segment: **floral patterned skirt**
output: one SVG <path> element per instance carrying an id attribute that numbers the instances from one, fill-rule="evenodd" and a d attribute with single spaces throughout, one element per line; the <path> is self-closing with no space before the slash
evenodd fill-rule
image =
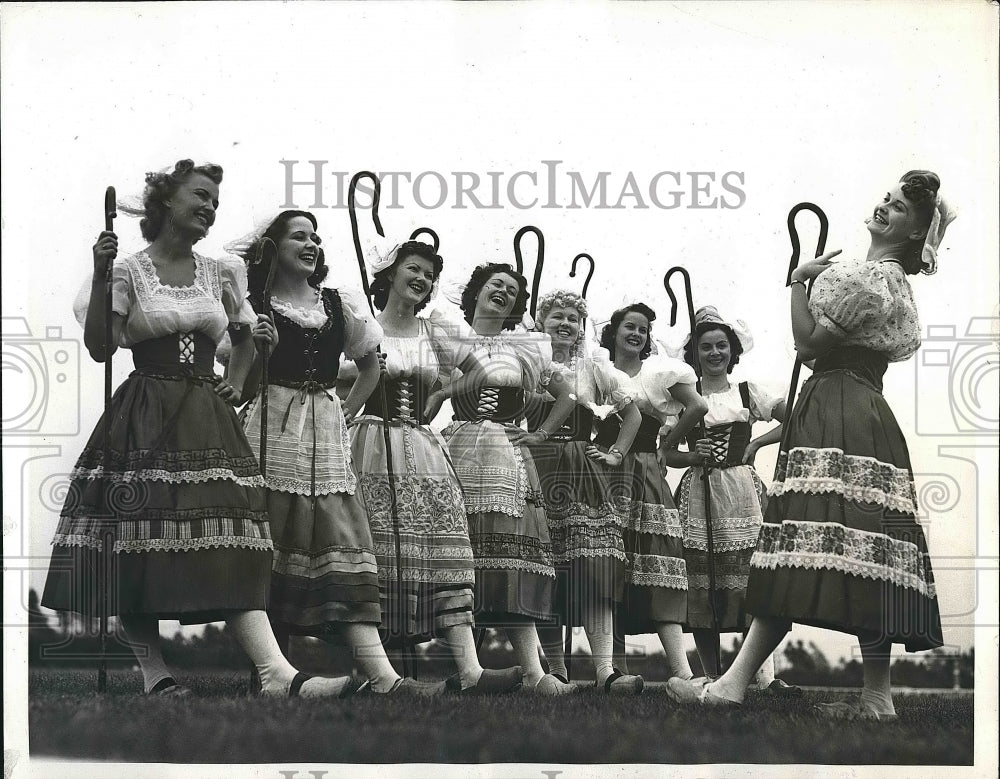
<path id="1" fill-rule="evenodd" d="M 496 625 L 551 618 L 555 578 L 551 544 L 538 475 L 528 447 L 511 444 L 510 437 L 524 431 L 517 427 L 479 420 L 452 423 L 443 432 L 455 470 L 462 485 L 475 567 L 475 612 L 478 623 Z"/>
<path id="2" fill-rule="evenodd" d="M 765 487 L 752 466 L 738 465 L 730 468 L 710 470 L 709 479 L 715 589 L 715 609 L 721 632 L 741 632 L 748 628 L 750 619 L 745 609 L 745 596 L 752 556 L 762 522 L 762 505 L 766 505 Z M 710 576 L 703 470 L 698 466 L 685 471 L 678 486 L 676 500 L 684 532 L 684 550 L 688 579 L 688 601 L 686 627 L 693 629 L 715 629 L 709 588 Z"/>
<path id="3" fill-rule="evenodd" d="M 272 551 L 261 474 L 233 409 L 215 394 L 211 378 L 157 377 L 136 372 L 112 396 L 110 436 L 110 482 L 105 489 L 103 465 L 104 419 L 98 422 L 72 472 L 70 485 L 53 542 L 55 548 L 41 603 L 49 608 L 97 615 L 99 577 L 108 575 L 111 614 L 147 614 L 189 622 L 218 621 L 228 612 L 265 608 Z M 111 529 L 111 560 L 102 552 L 103 530 Z"/>
<path id="4" fill-rule="evenodd" d="M 382 607 L 382 627 L 389 639 L 400 637 L 401 628 L 394 519 L 398 529 L 407 637 L 427 641 L 443 629 L 472 622 L 474 581 L 473 554 L 461 488 L 440 436 L 429 427 L 392 423 L 389 429 L 397 507 L 396 516 L 392 516 L 382 418 L 363 415 L 352 430 L 352 458 L 358 474 L 361 500 L 367 514 L 377 559 L 379 591 Z"/>
<path id="5" fill-rule="evenodd" d="M 612 499 L 607 469 L 587 457 L 585 453 L 588 441 L 551 441 L 529 447 L 540 481 L 551 540 L 556 576 L 555 610 L 563 624 L 581 625 L 585 613 L 593 607 L 621 603 L 624 597 L 625 571 L 624 522 Z"/>
<path id="6" fill-rule="evenodd" d="M 654 633 L 658 622 L 684 623 L 687 611 L 687 572 L 683 550 L 683 533 L 678 512 L 659 467 L 655 452 L 633 452 L 628 454 L 620 468 L 610 470 L 609 478 L 611 494 L 625 528 L 623 536 L 626 559 L 626 586 L 623 604 L 619 612 L 624 634 Z"/>
<path id="7" fill-rule="evenodd" d="M 881 640 L 904 644 L 909 652 L 941 647 L 943 640 L 934 581 L 924 533 L 915 519 L 916 499 L 906 442 L 886 401 L 873 385 L 848 370 L 831 370 L 815 374 L 806 382 L 790 419 L 788 454 L 780 457 L 758 544 L 752 558 L 746 607 L 752 614 L 770 616 L 858 635 L 867 642 Z"/>

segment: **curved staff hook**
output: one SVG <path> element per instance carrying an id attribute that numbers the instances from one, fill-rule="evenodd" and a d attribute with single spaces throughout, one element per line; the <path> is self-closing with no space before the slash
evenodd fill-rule
<path id="1" fill-rule="evenodd" d="M 104 311 L 105 324 L 104 333 L 105 352 L 104 371 L 104 399 L 102 469 L 102 489 L 104 493 L 104 506 L 110 505 L 109 493 L 112 488 L 110 476 L 111 469 L 110 448 L 112 386 L 112 358 L 110 345 L 113 337 L 113 269 L 114 259 L 110 259 L 105 270 Z M 114 525 L 110 517 L 102 533 L 102 559 L 98 576 L 99 626 L 99 657 L 97 691 L 103 694 L 107 689 L 107 639 L 110 605 L 108 600 L 112 567 Z M 113 220 L 117 217 L 116 191 L 112 185 L 106 188 L 104 203 L 104 229 L 109 232 L 113 231 Z"/>
<path id="2" fill-rule="evenodd" d="M 709 599 L 716 641 L 720 640 L 720 622 L 715 573 L 715 555 L 712 520 L 710 475 L 711 465 L 710 461 L 702 465 L 702 478 L 704 497 L 709 584 Z M 663 284 L 671 301 L 671 311 L 670 322 L 671 326 L 676 326 L 678 303 L 670 284 L 671 276 L 678 272 L 683 276 L 689 320 L 689 332 L 693 339 L 695 331 L 695 311 L 692 297 L 690 277 L 686 269 L 680 266 L 674 266 L 664 276 Z M 721 653 L 718 643 L 716 649 L 716 673 L 721 676 Z M 702 439 L 706 437 L 704 421 L 699 422 L 698 436 Z M 700 395 L 702 391 L 700 375 L 697 377 L 696 390 Z"/>
<path id="3" fill-rule="evenodd" d="M 390 511 L 395 547 L 397 608 L 399 613 L 400 636 L 403 647 L 402 657 L 404 676 L 412 676 L 411 660 L 408 643 L 403 582 L 402 577 L 401 544 L 398 511 L 398 499 L 394 475 L 389 421 L 389 409 L 384 376 L 380 376 L 378 387 L 382 408 L 385 415 L 382 426 L 386 460 L 386 469 L 390 499 Z M 358 182 L 363 178 L 371 179 L 373 186 L 372 219 L 379 237 L 385 237 L 378 213 L 380 198 L 380 179 L 370 171 L 360 171 L 351 178 L 348 193 L 348 207 L 353 241 L 360 272 L 363 289 L 373 319 L 375 315 L 364 256 L 361 246 L 355 202 L 355 196 Z M 391 619 L 386 619 L 386 623 L 391 625 Z M 381 345 L 376 349 L 381 353 Z"/>
<path id="4" fill-rule="evenodd" d="M 584 282 L 582 289 L 581 297 L 586 298 L 590 282 L 595 271 L 595 262 L 591 255 L 584 253 L 580 253 L 573 259 L 569 276 L 575 279 L 577 271 L 577 264 L 580 259 L 584 259 L 588 261 L 589 265 L 589 270 Z"/>
<path id="5" fill-rule="evenodd" d="M 433 229 L 426 227 L 419 227 L 410 234 L 410 240 L 418 240 L 419 235 L 426 234 L 432 239 L 432 247 L 435 253 L 437 253 L 440 245 L 440 240 L 437 234 Z"/>
<path id="6" fill-rule="evenodd" d="M 800 243 L 795 224 L 796 216 L 803 210 L 811 211 L 818 217 L 820 228 L 815 257 L 819 257 L 825 250 L 829 225 L 827 217 L 820 207 L 810 202 L 803 202 L 793 206 L 788 215 L 787 224 L 792 250 L 785 286 L 791 285 L 791 275 L 800 262 Z M 778 456 L 775 469 L 775 475 L 784 470 L 787 457 L 788 432 L 791 427 L 786 423 L 794 403 L 802 364 L 802 362 L 796 355 L 785 405 L 786 422 L 783 424 Z M 807 287 L 807 298 L 811 293 L 813 280 L 810 280 Z"/>
<path id="7" fill-rule="evenodd" d="M 538 243 L 537 257 L 534 270 L 530 295 L 530 305 L 529 312 L 532 318 L 536 315 L 538 292 L 544 261 L 544 236 L 538 227 L 527 225 L 518 230 L 513 241 L 517 273 L 523 275 L 523 260 L 520 242 L 525 233 L 531 232 L 536 236 Z"/>
<path id="8" fill-rule="evenodd" d="M 277 267 L 277 247 L 273 240 L 266 237 L 260 242 L 253 264 L 263 265 L 267 270 L 262 296 L 262 307 L 261 314 L 270 317 L 272 313 L 271 300 L 271 291 Z M 262 358 L 260 416 L 259 463 L 262 476 L 266 478 L 268 417 L 269 375 L 269 358 Z"/>

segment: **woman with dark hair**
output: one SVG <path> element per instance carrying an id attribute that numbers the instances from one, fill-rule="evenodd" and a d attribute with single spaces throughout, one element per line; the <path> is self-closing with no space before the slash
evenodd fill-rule
<path id="1" fill-rule="evenodd" d="M 477 267 L 462 294 L 461 306 L 470 329 L 461 335 L 476 367 L 429 397 L 428 412 L 436 412 L 446 396 L 451 398 L 456 420 L 443 431 L 463 491 L 475 566 L 475 611 L 478 623 L 504 627 L 524 674 L 524 687 L 548 696 L 575 691 L 575 687 L 544 673 L 540 662 L 535 621 L 550 619 L 555 578 L 550 540 L 536 471 L 528 447 L 519 441 L 524 431 L 516 425 L 524 406 L 524 391 L 535 388 L 551 360 L 550 339 L 539 333 L 511 333 L 524 314 L 528 297 L 526 279 L 506 264 L 491 263 Z M 572 406 L 567 393 L 552 390 L 562 396 L 566 414 Z"/>
<path id="2" fill-rule="evenodd" d="M 223 169 L 182 159 L 170 173 L 147 174 L 141 230 L 150 246 L 112 265 L 112 343 L 105 343 L 105 283 L 108 266 L 117 256 L 117 236 L 103 231 L 93 249 L 94 275 L 89 294 L 78 299 L 75 313 L 84 326 L 85 343 L 95 362 L 106 362 L 119 346 L 131 348 L 135 369 L 112 398 L 110 440 L 106 441 L 101 420 L 73 470 L 71 486 L 60 520 L 42 604 L 55 609 L 97 614 L 97 576 L 109 568 L 110 614 L 117 614 L 128 640 L 144 650 L 136 653 L 147 694 L 176 695 L 189 692 L 175 682 L 163 659 L 157 620 L 167 618 L 192 623 L 225 620 L 257 668 L 264 695 L 347 696 L 358 688 L 352 680 L 311 678 L 296 671 L 281 654 L 265 615 L 272 551 L 261 474 L 231 404 L 238 400 L 256 348 L 270 349 L 275 336 L 271 323 L 255 315 L 246 300 L 246 273 L 238 258 L 212 259 L 192 251 L 215 221 Z M 218 380 L 212 369 L 216 346 L 228 328 L 233 336 L 234 364 L 229 381 Z M 113 533 L 112 560 L 105 559 L 102 549 L 103 528 L 110 522 Z M 110 473 L 104 471 L 105 449 L 109 449 Z"/>
<path id="3" fill-rule="evenodd" d="M 621 519 L 611 496 L 605 463 L 620 466 L 640 425 L 640 414 L 630 396 L 620 388 L 622 374 L 614 369 L 604 348 L 588 355 L 584 349 L 587 302 L 574 292 L 560 290 L 542 296 L 537 305 L 536 327 L 550 337 L 553 347 L 552 376 L 542 380 L 548 386 L 556 376 L 566 385 L 574 400 L 572 414 L 563 421 L 556 412 L 554 397 L 543 391 L 537 409 L 528 413 L 529 433 L 520 440 L 530 446 L 542 486 L 557 575 L 555 608 L 560 624 L 538 628 L 551 675 L 567 680 L 562 630 L 581 624 L 586 631 L 594 664 L 597 688 L 609 694 L 640 694 L 644 685 L 643 677 L 621 673 L 613 664 L 613 610 L 622 603 L 625 579 L 625 553 Z M 624 420 L 614 445 L 617 454 L 587 456 L 594 420 L 616 412 Z"/>
<path id="4" fill-rule="evenodd" d="M 450 336 L 441 317 L 435 313 L 426 319 L 415 315 L 428 304 L 444 263 L 429 244 L 409 240 L 373 262 L 372 297 L 381 314 L 376 318 L 385 333 L 380 345 L 386 357 L 382 376 L 388 408 L 382 407 L 382 392 L 374 391 L 352 429 L 352 456 L 359 478 L 360 492 L 375 545 L 382 610 L 382 627 L 392 639 L 404 635 L 424 642 L 436 637 L 449 646 L 459 672 L 449 680 L 449 690 L 468 693 L 510 692 L 521 686 L 521 669 L 484 670 L 479 663 L 473 633 L 473 557 L 461 486 L 447 455 L 443 439 L 430 426 L 424 411 L 429 395 L 456 366 L 469 373 L 475 367 L 468 346 Z M 384 436 L 388 424 L 397 506 L 392 514 Z M 400 607 L 397 579 L 396 541 L 393 522 L 398 522 L 404 605 Z"/>
<path id="5" fill-rule="evenodd" d="M 712 305 L 703 307 L 695 313 L 695 332 L 686 339 L 683 356 L 701 378 L 701 391 L 709 407 L 704 419 L 706 438 L 698 440 L 696 433 L 689 436 L 689 451 L 666 450 L 664 460 L 669 467 L 688 467 L 677 488 L 676 499 L 684 532 L 684 550 L 688 579 L 688 601 L 686 626 L 692 630 L 705 675 L 716 676 L 720 632 L 746 632 L 751 619 L 744 606 L 751 558 L 762 522 L 762 506 L 766 505 L 765 489 L 752 464 L 759 447 L 780 441 L 780 424 L 759 438 L 750 440 L 753 422 L 784 419 L 784 400 L 759 383 L 748 381 L 733 383 L 728 378 L 741 356 L 753 346 L 750 333 L 743 321 L 727 322 Z M 801 694 L 800 690 L 774 678 L 773 657 L 767 657 L 758 676 L 758 686 L 772 694 Z M 709 556 L 704 483 L 706 462 L 708 469 L 713 555 Z M 716 589 L 714 605 L 709 601 L 710 564 Z"/>
<path id="6" fill-rule="evenodd" d="M 806 381 L 788 421 L 787 452 L 782 452 L 751 566 L 746 608 L 754 617 L 746 640 L 731 668 L 712 684 L 670 682 L 668 689 L 676 699 L 711 705 L 738 705 L 756 669 L 778 645 L 794 622 L 857 635 L 863 659 L 864 686 L 860 699 L 818 705 L 822 713 L 839 718 L 883 720 L 895 717 L 889 674 L 891 645 L 902 642 L 908 651 L 930 650 L 943 644 L 935 587 L 924 534 L 915 518 L 916 498 L 906 442 L 880 388 L 888 363 L 906 360 L 920 345 L 920 328 L 908 275 L 935 272 L 937 246 L 954 214 L 938 194 L 940 180 L 929 171 L 912 171 L 904 175 L 875 208 L 867 224 L 871 242 L 865 260 L 831 263 L 838 250 L 797 267 L 791 279 L 791 320 L 796 349 L 801 360 L 815 360 L 812 376 Z M 815 278 L 811 297 L 806 294 L 806 283 Z"/>
<path id="7" fill-rule="evenodd" d="M 630 451 L 623 456 L 615 447 L 621 421 L 612 415 L 598 424 L 598 433 L 589 454 L 603 459 L 613 468 L 612 489 L 625 530 L 626 592 L 619 614 L 619 632 L 626 634 L 657 633 L 665 651 L 671 677 L 691 678 L 692 674 L 683 645 L 682 624 L 687 613 L 687 574 L 684 560 L 680 519 L 655 455 L 659 430 L 669 417 L 681 414 L 675 426 L 665 437 L 664 446 L 673 447 L 691 431 L 708 409 L 706 402 L 697 394 L 695 372 L 681 361 L 661 355 L 651 356 L 651 326 L 656 314 L 644 303 L 634 303 L 615 312 L 601 334 L 601 345 L 607 350 L 614 365 L 623 375 L 620 387 L 635 401 L 641 415 L 640 427 Z"/>
<path id="8" fill-rule="evenodd" d="M 284 211 L 240 253 L 250 263 L 265 237 L 275 242 L 278 256 L 270 299 L 279 342 L 270 358 L 268 393 L 266 499 L 275 551 L 268 611 L 276 632 L 285 644 L 289 634 L 308 635 L 347 644 L 375 693 L 405 691 L 433 693 L 441 690 L 398 677 L 387 659 L 377 631 L 381 618 L 376 557 L 365 511 L 356 495 L 357 479 L 352 466 L 347 421 L 354 418 L 378 381 L 379 365 L 375 349 L 383 335 L 381 327 L 370 318 L 365 303 L 320 284 L 327 270 L 314 215 L 300 211 Z M 343 404 L 333 390 L 342 353 L 357 363 L 361 375 Z M 246 407 L 244 422 L 248 438 L 255 448 L 261 432 L 260 395 Z M 266 268 L 251 265 L 249 300 L 261 311 Z"/>

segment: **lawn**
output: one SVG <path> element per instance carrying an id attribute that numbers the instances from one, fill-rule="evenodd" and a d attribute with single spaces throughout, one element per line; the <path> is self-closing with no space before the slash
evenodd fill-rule
<path id="1" fill-rule="evenodd" d="M 248 699 L 246 674 L 226 673 L 180 677 L 197 695 L 180 701 L 142 697 L 139 673 L 115 671 L 105 697 L 94 693 L 94 672 L 44 670 L 31 672 L 29 692 L 29 737 L 32 756 L 140 762 L 235 763 L 311 762 L 320 763 L 679 763 L 781 763 L 969 765 L 973 758 L 973 697 L 931 694 L 897 696 L 898 721 L 887 723 L 836 723 L 819 719 L 810 712 L 810 703 L 840 697 L 834 693 L 808 691 L 805 700 L 777 701 L 752 692 L 740 711 L 699 710 L 674 706 L 660 686 L 651 685 L 637 698 L 608 698 L 588 687 L 571 697 L 545 699 L 526 694 L 474 699 L 356 698 L 350 701 L 278 700 Z"/>

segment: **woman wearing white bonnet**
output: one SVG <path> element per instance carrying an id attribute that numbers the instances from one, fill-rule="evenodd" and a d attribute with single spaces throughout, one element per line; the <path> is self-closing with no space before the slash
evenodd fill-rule
<path id="1" fill-rule="evenodd" d="M 754 617 L 748 636 L 730 670 L 710 685 L 671 680 L 667 687 L 674 698 L 706 705 L 737 706 L 761 662 L 778 646 L 793 622 L 854 634 L 858 639 L 863 660 L 864 684 L 860 699 L 817 705 L 822 714 L 839 718 L 881 720 L 895 718 L 889 674 L 891 644 L 902 643 L 908 651 L 923 651 L 944 645 L 933 574 L 924 534 L 916 519 L 916 498 L 906 441 L 880 389 L 888 363 L 907 360 L 920 346 L 920 327 L 908 276 L 936 271 L 938 245 L 955 214 L 938 194 L 940 179 L 930 171 L 910 171 L 887 192 L 866 223 L 872 243 L 864 260 L 832 263 L 836 250 L 795 268 L 790 283 L 792 331 L 799 358 L 816 362 L 787 421 L 787 453 L 782 453 L 751 567 L 746 608 Z M 810 297 L 805 289 L 810 278 L 816 280 Z"/>
<path id="2" fill-rule="evenodd" d="M 714 306 L 705 306 L 696 311 L 694 333 L 689 335 L 683 347 L 683 359 L 697 371 L 708 410 L 704 419 L 705 439 L 696 431 L 689 435 L 688 452 L 669 450 L 663 456 L 669 467 L 688 467 L 679 484 L 675 498 L 684 530 L 684 550 L 688 579 L 688 605 L 686 627 L 692 630 L 705 675 L 718 674 L 720 632 L 746 632 L 752 619 L 744 607 L 751 559 L 763 519 L 763 508 L 766 504 L 765 488 L 752 463 L 760 446 L 779 442 L 781 427 L 774 427 L 758 439 L 751 439 L 753 423 L 784 419 L 786 400 L 760 381 L 730 382 L 730 373 L 754 344 L 747 325 L 741 320 L 725 320 Z M 774 678 L 774 662 L 769 656 L 758 675 L 758 687 L 776 695 L 801 694 L 800 690 Z M 705 506 L 704 464 L 709 463 L 709 514 Z M 710 551 L 707 518 L 712 518 L 712 542 Z"/>

